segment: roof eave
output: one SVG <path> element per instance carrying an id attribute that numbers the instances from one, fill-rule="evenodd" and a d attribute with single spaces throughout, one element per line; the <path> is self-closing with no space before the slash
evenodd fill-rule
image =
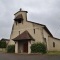
<path id="1" fill-rule="evenodd" d="M 17 39 L 19 40 L 15 39 L 16 40 L 13 39 L 11 40 L 18 41 L 29 41 L 30 40 L 35 41 L 35 39 Z"/>
<path id="2" fill-rule="evenodd" d="M 20 12 L 24 12 L 28 13 L 28 11 L 19 11 L 14 14 L 15 15 Z"/>

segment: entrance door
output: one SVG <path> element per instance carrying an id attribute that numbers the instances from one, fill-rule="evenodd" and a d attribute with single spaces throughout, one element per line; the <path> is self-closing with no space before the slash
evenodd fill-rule
<path id="1" fill-rule="evenodd" d="M 25 42 L 23 46 L 23 52 L 28 53 L 28 42 Z"/>

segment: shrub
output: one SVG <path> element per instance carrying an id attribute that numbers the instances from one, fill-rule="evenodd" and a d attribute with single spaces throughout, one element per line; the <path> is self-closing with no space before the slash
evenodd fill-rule
<path id="1" fill-rule="evenodd" d="M 7 48 L 7 52 L 10 53 L 14 53 L 15 51 L 15 45 L 9 45 Z"/>
<path id="2" fill-rule="evenodd" d="M 34 53 L 46 53 L 46 45 L 42 43 L 35 43 L 31 45 L 31 52 Z"/>
<path id="3" fill-rule="evenodd" d="M 5 41 L 0 41 L 0 48 L 6 48 L 7 45 Z"/>

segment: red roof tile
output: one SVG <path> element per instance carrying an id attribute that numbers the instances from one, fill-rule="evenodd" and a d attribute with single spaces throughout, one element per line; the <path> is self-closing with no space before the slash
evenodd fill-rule
<path id="1" fill-rule="evenodd" d="M 21 13 L 20 16 L 19 14 L 16 18 L 15 16 L 15 19 L 21 19 L 19 18 L 23 19 L 23 17 Z"/>
<path id="2" fill-rule="evenodd" d="M 32 36 L 30 35 L 28 31 L 24 31 L 24 32 L 13 39 L 12 40 L 16 41 L 27 40 L 34 40 Z"/>

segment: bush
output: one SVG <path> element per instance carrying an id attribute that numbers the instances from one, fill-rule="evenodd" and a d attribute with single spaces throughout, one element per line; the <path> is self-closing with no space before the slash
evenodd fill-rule
<path id="1" fill-rule="evenodd" d="M 46 53 L 46 45 L 42 43 L 35 43 L 31 45 L 31 52 L 34 53 Z"/>
<path id="2" fill-rule="evenodd" d="M 9 45 L 7 48 L 7 52 L 10 53 L 14 53 L 15 51 L 15 45 Z"/>
<path id="3" fill-rule="evenodd" d="M 7 45 L 5 41 L 0 41 L 0 48 L 6 48 Z"/>

